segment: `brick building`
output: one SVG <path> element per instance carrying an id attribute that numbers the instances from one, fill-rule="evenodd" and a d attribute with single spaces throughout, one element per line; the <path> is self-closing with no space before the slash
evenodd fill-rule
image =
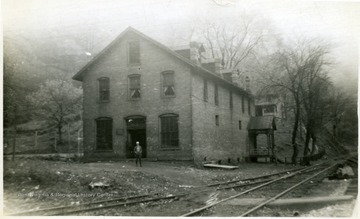
<path id="1" fill-rule="evenodd" d="M 201 161 L 205 159 L 210 160 L 238 160 L 247 155 L 248 133 L 246 128 L 251 116 L 255 112 L 253 97 L 250 93 L 223 78 L 215 61 L 202 64 L 201 55 L 203 47 L 196 43 L 190 43 L 190 48 L 174 51 L 138 31 L 130 27 L 124 31 L 108 46 L 95 57 L 74 76 L 74 80 L 82 81 L 84 94 L 83 109 L 84 152 L 85 156 L 102 157 L 113 156 L 121 158 L 131 158 L 135 141 L 139 141 L 143 147 L 144 157 L 163 160 L 190 160 Z"/>

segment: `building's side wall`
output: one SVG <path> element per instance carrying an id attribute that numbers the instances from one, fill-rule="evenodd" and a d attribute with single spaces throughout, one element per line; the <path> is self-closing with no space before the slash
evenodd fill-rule
<path id="1" fill-rule="evenodd" d="M 193 149 L 194 159 L 198 161 L 203 161 L 206 156 L 206 161 L 217 160 L 221 160 L 226 162 L 230 158 L 233 162 L 239 159 L 242 160 L 247 153 L 248 136 L 247 127 L 250 117 L 248 113 L 248 104 L 247 97 L 245 97 L 244 105 L 244 112 L 242 112 L 241 101 L 241 95 L 235 91 L 233 91 L 233 107 L 231 110 L 229 100 L 230 102 L 229 88 L 218 84 L 218 93 L 219 105 L 216 107 L 214 98 L 215 82 L 211 80 L 208 80 L 208 102 L 204 101 L 203 95 L 204 84 L 202 76 L 193 73 L 192 84 L 193 128 Z M 215 115 L 219 115 L 219 126 L 216 126 L 215 119 Z M 252 100 L 251 105 L 251 113 L 254 114 L 254 106 Z M 241 121 L 241 129 L 239 129 L 239 121 Z"/>
<path id="2" fill-rule="evenodd" d="M 120 41 L 122 42 L 115 45 L 89 68 L 86 73 L 83 80 L 84 98 L 84 113 L 83 117 L 84 121 L 84 147 L 86 152 L 90 153 L 96 150 L 96 124 L 95 119 L 101 117 L 109 117 L 113 119 L 113 152 L 125 158 L 127 131 L 124 117 L 134 115 L 146 116 L 147 157 L 151 158 L 168 159 L 192 159 L 191 140 L 192 136 L 191 125 L 191 102 L 190 95 L 191 75 L 189 67 L 177 59 L 145 40 L 140 39 L 140 54 L 141 66 L 129 67 L 127 61 L 127 41 L 139 39 L 137 35 L 129 33 Z M 166 113 L 174 113 L 179 115 L 179 148 L 170 150 L 161 149 L 160 144 L 160 130 L 159 116 Z M 175 72 L 175 82 L 176 98 L 161 98 L 161 72 L 166 70 L 171 70 Z M 128 74 L 141 74 L 141 100 L 128 100 Z M 106 77 L 110 78 L 110 101 L 106 103 L 99 103 L 98 77 Z"/>

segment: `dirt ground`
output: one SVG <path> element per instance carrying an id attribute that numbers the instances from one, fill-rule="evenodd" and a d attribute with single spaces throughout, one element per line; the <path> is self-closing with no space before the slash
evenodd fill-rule
<path id="1" fill-rule="evenodd" d="M 4 161 L 4 213 L 9 214 L 32 210 L 67 205 L 74 205 L 95 200 L 101 200 L 109 198 L 159 193 L 163 195 L 177 194 L 181 192 L 185 192 L 199 186 L 236 179 L 242 179 L 298 168 L 290 165 L 278 165 L 267 163 L 240 163 L 237 170 L 209 169 L 194 166 L 191 162 L 157 162 L 143 161 L 143 167 L 136 167 L 134 162 L 130 160 L 126 161 L 108 162 L 86 163 L 25 159 L 13 161 Z M 134 215 L 174 216 L 181 215 L 183 208 L 189 207 L 185 200 L 181 205 L 171 203 L 164 208 L 160 206 L 148 207 L 142 205 L 131 207 L 120 215 L 136 216 Z M 329 187 L 315 193 L 317 194 L 338 195 L 344 187 L 343 182 L 331 182 L 331 188 L 336 189 L 329 192 Z M 90 183 L 103 183 L 110 186 L 105 188 L 90 188 Z M 205 197 L 198 196 L 199 206 L 203 205 Z M 108 215 L 119 215 L 108 212 Z"/>

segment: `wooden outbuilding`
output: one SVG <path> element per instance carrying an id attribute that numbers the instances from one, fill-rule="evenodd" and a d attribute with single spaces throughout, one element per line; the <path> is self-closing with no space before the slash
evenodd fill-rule
<path id="1" fill-rule="evenodd" d="M 274 132 L 276 128 L 275 116 L 259 116 L 257 117 L 252 117 L 249 122 L 248 126 L 249 142 L 248 154 L 251 161 L 256 162 L 258 158 L 262 157 L 263 158 L 270 158 L 270 160 L 276 160 L 275 157 L 275 141 Z M 266 146 L 258 146 L 257 139 L 258 135 L 266 135 Z"/>

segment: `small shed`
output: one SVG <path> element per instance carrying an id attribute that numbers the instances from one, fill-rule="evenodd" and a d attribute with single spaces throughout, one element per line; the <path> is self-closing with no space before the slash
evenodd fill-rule
<path id="1" fill-rule="evenodd" d="M 251 161 L 257 161 L 257 158 L 262 157 L 269 158 L 274 161 L 275 156 L 274 151 L 275 153 L 275 143 L 274 132 L 276 129 L 276 124 L 275 117 L 273 116 L 258 116 L 256 117 L 252 117 L 249 122 L 248 126 L 249 142 L 249 146 L 248 150 L 249 154 L 249 157 Z M 257 136 L 262 134 L 266 135 L 267 143 L 266 147 L 258 147 L 257 142 Z"/>

